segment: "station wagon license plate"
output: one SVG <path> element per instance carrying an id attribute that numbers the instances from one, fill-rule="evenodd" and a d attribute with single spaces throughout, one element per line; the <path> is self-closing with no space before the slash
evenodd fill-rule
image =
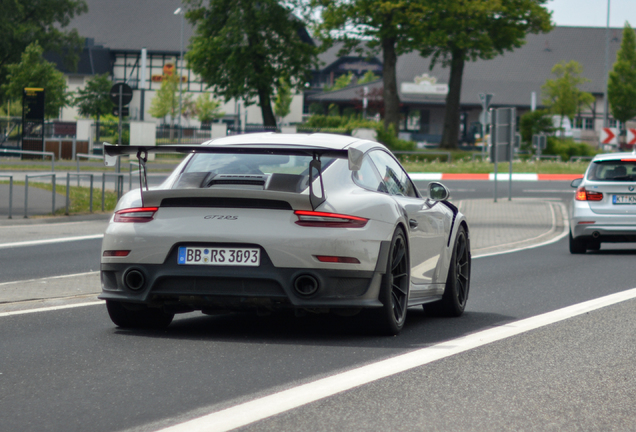
<path id="1" fill-rule="evenodd" d="M 178 265 L 206 265 L 229 266 L 260 266 L 260 249 L 250 248 L 229 248 L 207 247 L 179 247 L 178 254 Z"/>
<path id="2" fill-rule="evenodd" d="M 613 195 L 613 204 L 636 204 L 636 194 L 624 194 L 622 195 Z"/>

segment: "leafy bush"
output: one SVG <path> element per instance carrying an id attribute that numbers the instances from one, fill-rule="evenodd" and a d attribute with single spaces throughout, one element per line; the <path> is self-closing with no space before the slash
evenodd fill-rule
<path id="1" fill-rule="evenodd" d="M 407 151 L 415 149 L 415 142 L 399 139 L 396 135 L 395 130 L 392 124 L 387 130 L 383 123 L 363 119 L 359 116 L 354 115 L 350 116 L 335 116 L 313 115 L 302 125 L 298 127 L 298 132 L 313 132 L 317 129 L 323 132 L 343 133 L 349 135 L 356 129 L 365 128 L 376 130 L 378 141 L 385 145 L 390 149 L 394 151 Z"/>
<path id="2" fill-rule="evenodd" d="M 555 137 L 548 137 L 547 148 L 541 153 L 548 155 L 560 155 L 563 161 L 569 161 L 570 157 L 575 156 L 593 156 L 599 152 L 596 149 L 590 145 L 585 143 L 577 142 L 571 139 L 563 139 Z"/>
<path id="3" fill-rule="evenodd" d="M 532 137 L 534 134 L 545 133 L 550 133 L 554 130 L 551 117 L 546 110 L 537 110 L 533 112 L 531 111 L 521 116 L 519 128 L 522 139 L 522 142 L 528 146 L 532 144 Z"/>

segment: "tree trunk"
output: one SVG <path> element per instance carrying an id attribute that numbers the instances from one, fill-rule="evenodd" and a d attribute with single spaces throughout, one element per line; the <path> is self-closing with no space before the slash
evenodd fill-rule
<path id="1" fill-rule="evenodd" d="M 396 72 L 396 68 L 397 58 L 395 49 L 396 41 L 392 38 L 382 38 L 383 60 L 383 95 L 385 112 L 384 117 L 384 126 L 388 129 L 389 125 L 393 125 L 396 136 L 399 131 L 400 112 L 399 111 L 399 96 L 397 91 Z"/>
<path id="2" fill-rule="evenodd" d="M 273 112 L 271 104 L 271 97 L 268 90 L 258 88 L 259 99 L 259 103 L 261 110 L 263 121 L 263 125 L 266 127 L 270 127 L 277 128 L 276 119 Z"/>
<path id="3" fill-rule="evenodd" d="M 460 103 L 462 79 L 465 60 L 465 52 L 462 50 L 455 50 L 452 54 L 450 74 L 449 91 L 446 100 L 446 108 L 444 122 L 444 126 L 441 144 L 441 148 L 454 149 L 458 148 L 460 109 Z"/>

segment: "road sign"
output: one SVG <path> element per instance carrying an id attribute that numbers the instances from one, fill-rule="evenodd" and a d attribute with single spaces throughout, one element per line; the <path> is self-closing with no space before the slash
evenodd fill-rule
<path id="1" fill-rule="evenodd" d="M 115 83 L 111 88 L 109 94 L 111 102 L 115 105 L 119 106 L 120 90 L 121 88 L 121 102 L 122 106 L 128 105 L 132 99 L 133 93 L 131 87 L 124 83 Z"/>
<path id="2" fill-rule="evenodd" d="M 601 131 L 601 144 L 610 144 L 617 145 L 618 143 L 618 128 L 602 128 Z"/>
<path id="3" fill-rule="evenodd" d="M 631 145 L 636 145 L 636 129 L 632 128 L 628 128 L 627 131 L 627 140 L 626 144 Z"/>
<path id="4" fill-rule="evenodd" d="M 537 149 L 542 150 L 546 149 L 547 145 L 547 136 L 543 134 L 534 134 L 532 138 L 532 143 L 533 147 Z"/>
<path id="5" fill-rule="evenodd" d="M 490 105 L 492 99 L 494 95 L 485 93 L 481 93 L 479 94 L 480 102 L 484 111 L 487 111 Z"/>
<path id="6" fill-rule="evenodd" d="M 124 116 L 129 116 L 129 107 L 122 107 L 121 111 L 121 115 Z M 112 112 L 113 115 L 118 117 L 119 115 L 119 111 L 118 107 L 113 107 Z"/>
<path id="7" fill-rule="evenodd" d="M 492 109 L 492 116 L 491 139 L 492 143 L 491 150 L 491 160 L 504 161 L 509 161 L 511 156 L 510 147 L 515 143 L 515 130 L 516 110 L 513 108 L 500 108 L 498 109 Z"/>

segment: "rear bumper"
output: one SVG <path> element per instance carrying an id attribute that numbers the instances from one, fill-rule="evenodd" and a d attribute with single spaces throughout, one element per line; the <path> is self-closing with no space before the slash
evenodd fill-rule
<path id="1" fill-rule="evenodd" d="M 275 267 L 265 251 L 261 251 L 261 265 L 257 267 L 187 266 L 177 265 L 177 246 L 172 250 L 163 264 L 101 263 L 102 294 L 98 298 L 146 304 L 156 306 L 185 306 L 194 310 L 219 308 L 238 309 L 248 309 L 257 307 L 276 308 L 325 308 L 378 307 L 383 306 L 378 299 L 382 278 L 385 271 L 390 242 L 381 242 L 379 259 L 375 271 L 340 270 L 312 268 L 283 268 Z M 310 295 L 302 295 L 293 286 L 298 276 L 309 275 L 318 281 L 318 290 Z M 144 275 L 140 289 L 132 289 L 124 282 L 126 274 L 134 269 Z"/>
<path id="2" fill-rule="evenodd" d="M 614 214 L 599 214 L 592 211 L 587 203 L 574 201 L 571 213 L 570 222 L 570 228 L 573 238 L 578 238 L 583 237 L 593 239 L 604 242 L 632 242 L 636 241 L 636 215 Z"/>

